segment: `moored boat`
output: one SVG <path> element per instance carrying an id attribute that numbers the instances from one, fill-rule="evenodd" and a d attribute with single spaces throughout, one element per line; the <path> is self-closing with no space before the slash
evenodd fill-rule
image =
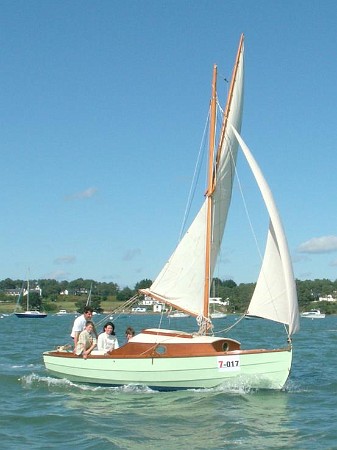
<path id="1" fill-rule="evenodd" d="M 167 317 L 170 318 L 181 318 L 188 317 L 190 316 L 186 313 L 179 311 L 174 311 L 170 313 L 169 313 Z"/>
<path id="2" fill-rule="evenodd" d="M 318 309 L 312 309 L 309 311 L 301 313 L 301 317 L 305 318 L 316 319 L 321 319 L 325 318 L 325 314 L 323 313 Z"/>
<path id="3" fill-rule="evenodd" d="M 47 313 L 44 313 L 37 310 L 28 310 L 24 312 L 16 312 L 15 315 L 19 318 L 43 318 L 47 317 Z"/>
<path id="4" fill-rule="evenodd" d="M 42 312 L 36 309 L 34 310 L 30 309 L 30 289 L 29 278 L 27 281 L 27 287 L 25 291 L 26 299 L 26 311 L 22 312 L 14 311 L 15 316 L 19 318 L 43 318 L 47 317 L 47 313 Z M 20 301 L 21 298 L 24 292 L 23 286 L 22 288 L 19 297 L 17 301 L 17 306 L 19 305 Z"/>
<path id="5" fill-rule="evenodd" d="M 218 319 L 227 317 L 227 314 L 219 311 L 215 311 L 211 313 L 210 314 L 211 319 Z"/>

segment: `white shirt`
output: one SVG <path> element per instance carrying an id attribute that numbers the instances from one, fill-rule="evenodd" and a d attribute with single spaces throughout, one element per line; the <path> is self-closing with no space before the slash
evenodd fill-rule
<path id="1" fill-rule="evenodd" d="M 75 336 L 75 332 L 79 332 L 84 331 L 87 320 L 83 314 L 82 315 L 77 317 L 74 321 L 73 326 L 71 333 L 71 337 L 74 338 Z"/>
<path id="2" fill-rule="evenodd" d="M 100 350 L 106 352 L 119 348 L 119 346 L 117 338 L 115 335 L 110 335 L 104 332 L 98 336 L 97 345 L 98 350 Z"/>

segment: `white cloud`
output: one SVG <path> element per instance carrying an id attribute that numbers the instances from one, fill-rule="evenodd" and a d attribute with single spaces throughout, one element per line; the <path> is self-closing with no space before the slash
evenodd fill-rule
<path id="1" fill-rule="evenodd" d="M 64 271 L 59 270 L 57 271 L 51 272 L 45 275 L 43 278 L 48 279 L 52 279 L 61 281 L 67 279 L 70 275 L 69 273 Z"/>
<path id="2" fill-rule="evenodd" d="M 313 238 L 299 245 L 298 249 L 297 249 L 299 253 L 317 253 L 315 254 L 324 253 L 329 253 L 337 251 L 337 236 L 324 236 L 320 237 Z"/>
<path id="3" fill-rule="evenodd" d="M 59 257 L 54 260 L 54 264 L 70 264 L 75 262 L 76 261 L 76 257 L 72 255 L 67 255 Z"/>
<path id="4" fill-rule="evenodd" d="M 83 191 L 70 195 L 65 198 L 68 200 L 74 200 L 87 199 L 92 197 L 98 192 L 97 188 L 91 187 Z"/>

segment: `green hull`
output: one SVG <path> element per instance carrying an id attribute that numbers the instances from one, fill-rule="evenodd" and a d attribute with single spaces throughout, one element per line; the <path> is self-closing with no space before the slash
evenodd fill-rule
<path id="1" fill-rule="evenodd" d="M 214 388 L 223 385 L 241 385 L 254 389 L 282 389 L 289 375 L 292 361 L 292 348 L 287 349 L 266 351 L 261 350 L 229 352 L 219 356 L 208 356 L 143 358 L 139 357 L 119 358 L 96 356 L 86 359 L 57 355 L 53 352 L 45 352 L 43 356 L 45 365 L 50 374 L 76 382 L 115 386 L 132 384 L 149 386 L 153 388 L 169 390 L 199 388 Z"/>

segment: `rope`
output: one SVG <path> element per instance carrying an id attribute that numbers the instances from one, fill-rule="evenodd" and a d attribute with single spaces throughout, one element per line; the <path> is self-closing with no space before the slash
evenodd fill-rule
<path id="1" fill-rule="evenodd" d="M 117 320 L 123 312 L 125 308 L 131 307 L 138 299 L 138 294 L 136 294 L 128 300 L 114 310 L 112 310 L 110 314 L 108 314 L 97 323 L 97 325 L 101 325 L 104 322 L 108 320 L 110 315 L 113 314 L 113 320 Z"/>
<path id="2" fill-rule="evenodd" d="M 203 336 L 210 332 L 210 330 L 213 336 L 213 329 L 214 327 L 210 319 L 203 316 L 204 315 L 199 315 L 196 317 L 196 321 L 199 327 L 199 329 L 197 333 L 194 334 L 198 336 Z"/>

